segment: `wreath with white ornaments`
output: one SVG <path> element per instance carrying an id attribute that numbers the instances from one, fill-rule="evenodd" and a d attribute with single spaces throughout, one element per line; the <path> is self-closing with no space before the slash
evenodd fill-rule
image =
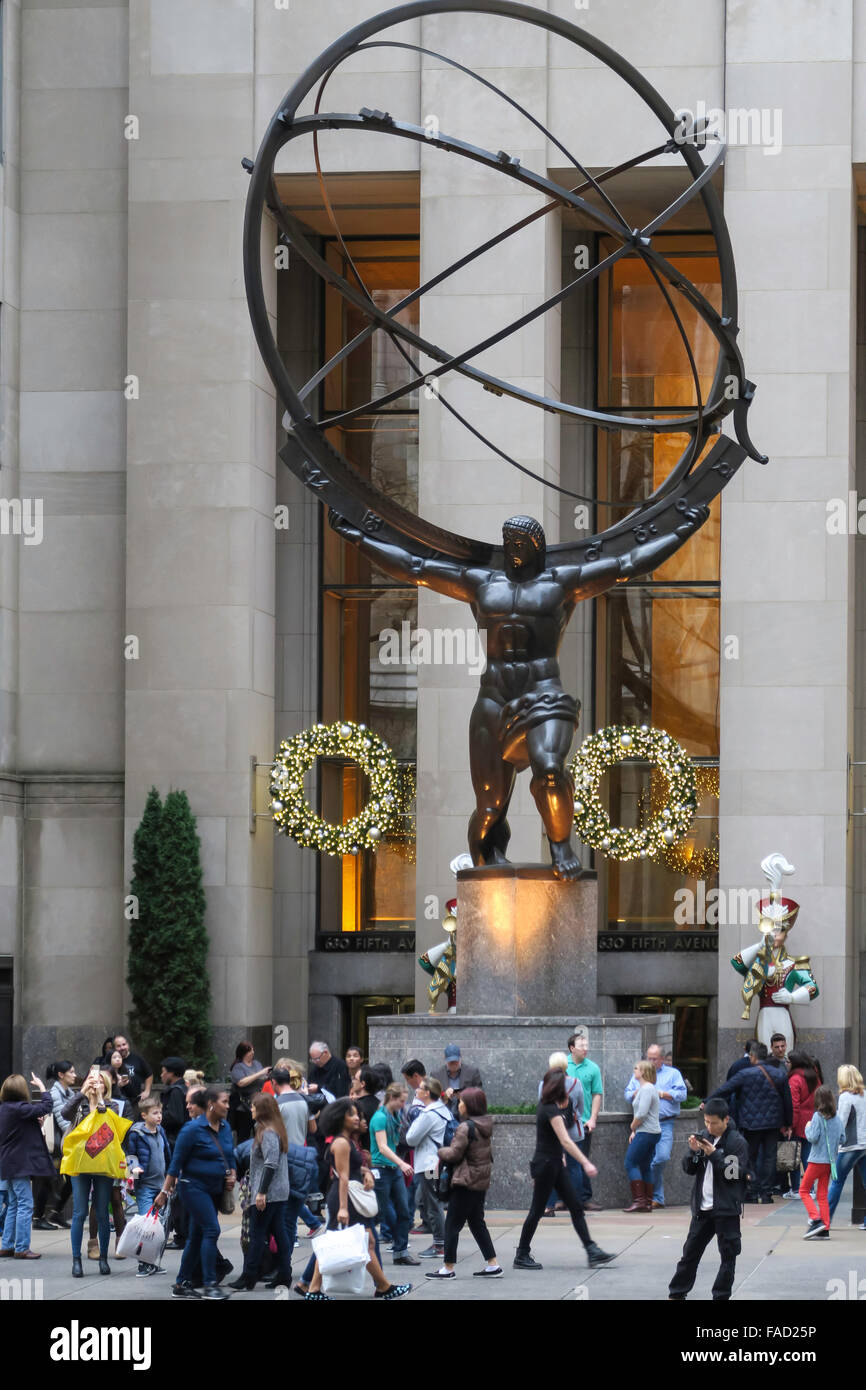
<path id="1" fill-rule="evenodd" d="M 375 850 L 403 812 L 403 781 L 395 755 L 387 743 L 364 724 L 346 721 L 328 725 L 319 724 L 281 743 L 273 768 L 270 786 L 272 798 L 270 810 L 278 829 L 306 848 L 317 849 L 333 856 L 356 855 L 363 850 Z M 345 824 L 336 825 L 317 815 L 308 802 L 304 788 L 304 777 L 319 757 L 338 757 L 354 761 L 369 777 L 370 797 L 366 806 Z"/>
<path id="2" fill-rule="evenodd" d="M 692 762 L 682 745 L 664 731 L 646 726 L 613 726 L 605 727 L 585 740 L 569 764 L 575 787 L 574 824 L 579 840 L 615 860 L 651 857 L 667 850 L 684 836 L 696 812 L 697 802 L 695 774 Z M 605 771 L 628 759 L 639 759 L 659 767 L 667 784 L 661 808 L 646 825 L 633 829 L 613 827 L 597 792 Z"/>

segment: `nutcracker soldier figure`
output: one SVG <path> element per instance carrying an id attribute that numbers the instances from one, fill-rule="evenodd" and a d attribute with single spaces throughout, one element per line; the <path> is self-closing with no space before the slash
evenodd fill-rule
<path id="1" fill-rule="evenodd" d="M 755 1035 L 769 1050 L 772 1033 L 782 1033 L 786 1038 L 788 1052 L 793 1048 L 796 1032 L 791 1015 L 791 1005 L 812 1003 L 819 993 L 808 956 L 791 956 L 787 949 L 787 936 L 797 919 L 799 903 L 780 894 L 781 876 L 793 873 L 794 869 L 780 853 L 773 853 L 762 861 L 761 868 L 770 885 L 770 895 L 759 902 L 761 941 L 744 949 L 730 961 L 735 970 L 744 977 L 742 996 L 745 1005 L 742 1018 L 749 1020 L 752 1001 L 757 996 L 759 1005 Z"/>
<path id="2" fill-rule="evenodd" d="M 448 935 L 445 941 L 433 947 L 418 958 L 418 963 L 425 972 L 433 977 L 427 989 L 430 1003 L 429 1013 L 435 1013 L 437 1001 L 443 993 L 447 993 L 448 1013 L 456 1013 L 456 948 L 457 898 L 446 902 L 446 915 L 443 921 L 443 926 Z M 472 867 L 472 859 L 468 853 L 462 853 L 451 862 L 450 868 L 455 877 L 459 870 Z"/>

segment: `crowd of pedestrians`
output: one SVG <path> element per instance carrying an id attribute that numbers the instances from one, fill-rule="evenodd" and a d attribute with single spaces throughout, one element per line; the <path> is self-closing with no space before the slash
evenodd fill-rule
<path id="1" fill-rule="evenodd" d="M 504 1277 L 484 1213 L 495 1160 L 495 1131 L 480 1073 L 454 1043 L 445 1047 L 442 1067 L 428 1070 L 418 1057 L 407 1060 L 396 1079 L 387 1064 L 369 1065 L 356 1045 L 336 1057 L 324 1039 L 311 1042 L 306 1065 L 285 1056 L 266 1066 L 247 1039 L 238 1044 L 226 1081 L 210 1085 L 179 1056 L 165 1057 L 159 1066 L 160 1092 L 153 1095 L 154 1073 L 123 1035 L 113 1035 L 81 1078 L 72 1062 L 61 1058 L 49 1069 L 47 1080 L 10 1075 L 0 1090 L 0 1258 L 35 1259 L 30 1230 L 70 1229 L 73 1277 L 84 1278 L 83 1239 L 100 1275 L 109 1275 L 129 1216 L 160 1217 L 169 1246 L 183 1251 L 171 1296 L 191 1300 L 284 1286 L 311 1301 L 329 1301 L 329 1280 L 313 1253 L 295 1282 L 291 1266 L 302 1222 L 309 1237 L 363 1225 L 374 1298 L 390 1301 L 403 1297 L 413 1285 L 389 1280 L 384 1266 L 418 1267 L 429 1260 L 426 1279 L 456 1280 L 458 1240 L 467 1226 L 483 1260 L 474 1277 Z M 797 1168 L 787 1199 L 803 1201 L 807 1239 L 826 1239 L 847 1177 L 856 1164 L 866 1178 L 866 1094 L 861 1073 L 851 1064 L 838 1068 L 836 1091 L 824 1083 L 820 1063 L 801 1049 L 785 1056 L 784 1039 L 773 1039 L 770 1051 L 754 1039 L 701 1107 L 682 1165 L 692 1184 L 692 1221 L 668 1297 L 682 1300 L 693 1286 L 701 1257 L 715 1236 L 721 1257 L 712 1297 L 731 1297 L 743 1203 L 770 1203 L 789 1178 L 782 1150 L 792 1150 Z M 538 1084 L 531 1201 L 511 1267 L 520 1272 L 541 1270 L 531 1245 L 541 1219 L 566 1210 L 591 1268 L 613 1260 L 591 1237 L 586 1215 L 602 1208 L 592 1195 L 592 1144 L 603 1102 L 603 1080 L 584 1031 L 573 1032 L 564 1051 L 553 1053 Z M 668 1054 L 654 1043 L 636 1063 L 623 1093 L 632 1110 L 623 1160 L 632 1190 L 628 1213 L 665 1209 L 664 1170 L 672 1154 L 674 1121 L 690 1088 Z M 219 1251 L 220 1219 L 240 1205 L 243 1267 L 230 1285 L 231 1262 Z M 138 1261 L 137 1277 L 164 1275 L 161 1257 Z M 97 1139 L 104 1161 L 97 1172 L 83 1157 Z M 411 1246 L 411 1235 L 428 1235 L 427 1247 Z"/>

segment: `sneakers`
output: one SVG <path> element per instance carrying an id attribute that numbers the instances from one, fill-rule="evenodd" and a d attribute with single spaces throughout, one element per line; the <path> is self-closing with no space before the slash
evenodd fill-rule
<path id="1" fill-rule="evenodd" d="M 157 1266 L 143 1262 L 139 1262 L 137 1271 L 136 1278 L 145 1278 L 160 1274 L 168 1273 L 167 1271 Z"/>
<path id="2" fill-rule="evenodd" d="M 230 1295 L 226 1290 L 216 1285 L 204 1285 L 201 1291 L 201 1295 L 204 1299 L 224 1301 L 228 1299 Z"/>
<path id="3" fill-rule="evenodd" d="M 543 1266 L 532 1258 L 529 1251 L 522 1251 L 518 1250 L 515 1255 L 513 1263 L 513 1268 L 521 1270 L 530 1270 L 539 1271 L 543 1269 Z"/>
<path id="4" fill-rule="evenodd" d="M 410 1235 L 414 1236 L 427 1235 L 432 1235 L 433 1233 L 431 1228 L 422 1222 L 410 1231 Z"/>
<path id="5" fill-rule="evenodd" d="M 456 1274 L 454 1270 L 449 1270 L 443 1267 L 437 1270 L 426 1272 L 425 1277 L 429 1279 L 452 1279 L 456 1278 Z"/>
<path id="6" fill-rule="evenodd" d="M 394 1254 L 393 1261 L 394 1265 L 407 1266 L 419 1266 L 420 1260 L 407 1251 L 399 1255 Z"/>
<path id="7" fill-rule="evenodd" d="M 438 1259 L 441 1261 L 444 1255 L 444 1246 L 438 1246 L 434 1244 L 424 1250 L 419 1252 L 419 1259 Z"/>
<path id="8" fill-rule="evenodd" d="M 503 1269 L 498 1265 L 491 1268 L 485 1267 L 484 1269 L 473 1272 L 473 1277 L 492 1278 L 499 1278 L 503 1277 Z"/>
<path id="9" fill-rule="evenodd" d="M 789 1190 L 783 1194 L 783 1200 L 799 1200 L 799 1192 L 794 1190 Z"/>
<path id="10" fill-rule="evenodd" d="M 826 1228 L 821 1220 L 817 1218 L 810 1220 L 803 1238 L 806 1239 L 811 1239 L 819 1236 L 826 1232 L 828 1236 L 830 1231 Z"/>
<path id="11" fill-rule="evenodd" d="M 399 1285 L 391 1285 L 389 1289 L 383 1292 L 377 1291 L 374 1294 L 374 1298 L 382 1301 L 393 1301 L 402 1297 L 412 1291 L 413 1284 L 401 1284 Z"/>
<path id="12" fill-rule="evenodd" d="M 178 1283 L 172 1286 L 171 1291 L 171 1298 L 176 1299 L 199 1300 L 203 1297 L 187 1280 L 183 1283 Z"/>
<path id="13" fill-rule="evenodd" d="M 336 1301 L 330 1296 L 321 1291 L 317 1291 L 315 1292 L 307 1292 L 305 1296 L 305 1301 Z"/>

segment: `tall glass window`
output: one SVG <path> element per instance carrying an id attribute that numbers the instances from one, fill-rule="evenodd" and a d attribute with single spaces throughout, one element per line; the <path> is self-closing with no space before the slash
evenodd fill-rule
<path id="1" fill-rule="evenodd" d="M 687 924 L 675 920 L 675 890 L 687 885 L 697 894 L 697 879 L 717 887 L 719 710 L 719 569 L 720 503 L 716 498 L 708 522 L 651 576 L 620 586 L 599 601 L 597 628 L 597 724 L 625 723 L 665 728 L 700 765 L 698 814 L 686 840 L 663 861 L 604 861 L 607 883 L 607 915 L 609 926 L 657 930 Z M 685 347 L 661 292 L 640 258 L 623 258 L 603 277 L 599 295 L 599 403 L 605 407 L 660 416 L 695 405 L 694 383 Z M 626 430 L 601 434 L 598 457 L 598 496 L 617 505 L 599 510 L 608 525 L 620 519 L 664 480 L 687 444 L 686 436 L 651 436 Z M 611 771 L 602 784 L 612 824 L 634 826 L 649 816 L 665 785 L 658 772 L 632 760 Z M 720 273 L 710 239 L 697 236 L 673 236 L 658 242 L 658 249 L 691 278 L 710 303 L 720 306 Z M 678 290 L 669 290 L 692 346 L 704 399 L 711 385 L 717 351 L 716 340 Z"/>
<path id="2" fill-rule="evenodd" d="M 410 787 L 413 783 L 416 756 L 417 676 L 415 665 L 394 660 L 394 653 L 408 656 L 409 634 L 417 625 L 417 591 L 394 583 L 325 524 L 321 540 L 321 719 L 327 724 L 343 718 L 365 723 L 391 745 Z M 355 931 L 415 928 L 415 824 L 408 818 L 372 852 L 321 861 L 320 931 Z M 375 415 L 362 415 L 328 433 L 332 443 L 376 489 L 417 512 L 418 478 L 418 406 L 414 395 Z M 389 337 L 379 329 L 330 374 L 323 385 L 324 418 L 383 395 L 407 379 L 411 369 Z M 345 243 L 352 261 L 377 305 L 387 311 L 418 285 L 419 255 L 417 238 L 356 238 Z M 354 764 L 325 759 L 320 766 L 321 815 L 342 823 L 351 818 L 369 794 L 366 778 Z M 367 319 L 328 287 L 324 295 L 324 336 L 326 361 L 367 324 Z M 339 242 L 326 242 L 328 260 L 351 281 L 354 274 Z M 400 314 L 401 321 L 417 328 L 417 304 Z"/>

